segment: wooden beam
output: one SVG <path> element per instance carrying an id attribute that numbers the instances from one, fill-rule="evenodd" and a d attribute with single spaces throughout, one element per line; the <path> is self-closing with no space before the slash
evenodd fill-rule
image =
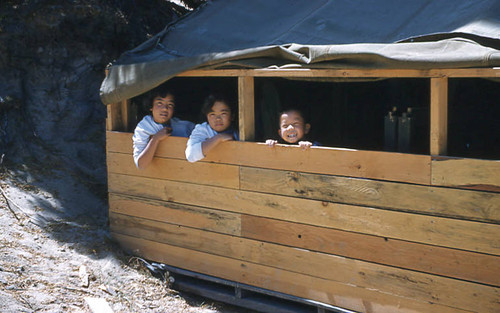
<path id="1" fill-rule="evenodd" d="M 109 131 L 130 131 L 131 124 L 134 122 L 133 117 L 131 113 L 131 102 L 129 99 L 113 104 L 107 105 L 107 110 L 106 129 Z"/>
<path id="2" fill-rule="evenodd" d="M 229 188 L 239 188 L 239 167 L 234 165 L 200 162 L 190 163 L 186 160 L 158 158 L 154 158 L 151 164 L 145 170 L 138 170 L 134 164 L 132 156 L 127 154 L 108 152 L 107 159 L 108 174 L 113 173 L 172 180 L 226 187 Z"/>
<path id="3" fill-rule="evenodd" d="M 137 123 L 136 118 L 136 112 L 132 110 L 133 108 L 131 104 L 131 99 L 126 99 L 128 100 L 125 100 L 120 103 L 121 107 L 122 115 L 122 126 L 124 131 L 133 131 L 132 127 L 135 127 L 134 123 Z"/>
<path id="4" fill-rule="evenodd" d="M 430 185 L 430 156 L 373 151 L 369 151 L 320 147 L 314 147 L 304 152 L 299 146 L 291 146 L 277 145 L 273 149 L 263 143 L 228 141 L 215 148 L 208 157 L 196 163 L 219 163 L 286 170 L 300 168 L 300 172 L 306 172 L 326 174 L 369 178 L 393 181 L 399 181 Z M 186 160 L 184 154 L 187 138 L 175 137 L 171 136 L 161 142 L 156 152 L 155 156 L 159 158 L 173 158 Z M 107 132 L 107 146 L 108 152 L 115 152 L 132 154 L 132 133 Z"/>
<path id="5" fill-rule="evenodd" d="M 181 204 L 169 201 L 163 201 L 111 193 L 109 195 L 109 208 L 110 220 L 121 217 L 117 215 L 123 215 L 139 217 L 144 219 L 160 221 L 165 223 L 174 224 L 197 228 L 237 236 L 241 235 L 241 213 L 228 212 L 201 207 Z"/>
<path id="6" fill-rule="evenodd" d="M 121 234 L 113 233 L 113 237 L 126 249 L 146 258 L 185 269 L 254 286 L 310 299 L 361 312 L 379 313 L 386 312 L 437 312 L 441 313 L 450 312 L 469 312 L 480 307 L 483 312 L 495 312 L 496 306 L 493 287 L 455 281 L 464 287 L 454 289 L 451 285 L 446 286 L 440 282 L 448 279 L 437 277 L 436 282 L 427 279 L 415 281 L 420 287 L 428 282 L 433 286 L 419 289 L 396 288 L 403 283 L 412 283 L 414 275 L 408 276 L 406 271 L 390 276 L 381 268 L 375 284 L 385 280 L 386 284 L 393 284 L 394 292 L 372 288 L 367 288 L 362 285 L 331 280 L 299 273 L 265 265 L 244 261 L 224 256 L 211 254 Z M 365 268 L 357 268 L 356 275 L 365 275 Z M 322 273 L 334 271 L 338 268 L 333 264 Z M 308 263 L 302 267 L 314 269 L 315 263 Z M 206 238 L 202 238 L 202 242 L 210 242 Z M 454 291 L 453 295 L 449 292 L 452 287 Z M 239 250 L 245 252 L 240 246 Z M 401 295 L 404 291 L 407 295 Z"/>
<path id="7" fill-rule="evenodd" d="M 335 203 L 328 201 L 329 196 L 324 196 L 324 200 L 312 200 L 290 196 L 284 196 L 258 192 L 244 191 L 226 188 L 116 174 L 111 173 L 109 177 L 110 186 L 110 194 L 125 194 L 136 197 L 154 199 L 210 209 L 251 215 L 347 231 L 428 244 L 452 247 L 463 250 L 472 250 L 484 245 L 481 249 L 500 256 L 499 242 L 500 228 L 497 224 L 499 213 L 493 209 L 488 214 L 492 222 L 486 223 L 469 222 L 454 218 L 463 216 L 472 218 L 483 215 L 478 208 L 496 208 L 500 197 L 495 194 L 489 199 L 470 197 L 479 194 L 487 197 L 491 193 L 457 190 L 450 194 L 442 194 L 443 188 L 433 188 L 426 194 L 414 189 L 380 190 L 380 201 L 360 201 L 361 205 Z M 429 197 L 434 192 L 438 193 L 436 198 L 423 204 L 409 212 L 405 212 L 410 202 L 416 202 L 420 198 Z M 406 203 L 384 195 L 395 191 L 405 195 L 417 191 L 416 195 L 411 197 Z M 347 192 L 334 185 L 331 190 L 341 189 L 337 198 L 347 199 L 359 195 L 363 197 L 362 193 Z M 449 218 L 429 216 L 425 215 L 429 206 L 436 207 L 439 212 L 448 213 Z M 268 188 L 274 186 L 265 181 L 262 188 Z M 388 207 L 389 210 L 376 209 L 381 206 Z M 278 189 L 276 192 L 282 193 L 287 191 Z M 466 197 L 460 197 L 460 193 L 464 193 Z M 455 230 L 464 228 L 460 233 Z M 395 203 L 386 203 L 394 199 Z M 357 183 L 353 188 L 360 188 Z M 407 231 L 410 224 L 412 231 Z M 468 204 L 460 206 L 464 201 Z M 455 199 L 448 200 L 448 196 Z"/>
<path id="8" fill-rule="evenodd" d="M 500 286 L 500 256 L 466 251 L 459 249 L 453 249 L 434 245 L 430 245 L 354 232 L 283 221 L 275 219 L 259 217 L 251 215 L 241 215 L 241 236 L 243 237 L 291 247 L 300 248 L 360 260 L 444 276 L 472 281 L 496 286 Z M 392 224 L 392 221 L 384 221 L 388 224 Z"/>
<path id="9" fill-rule="evenodd" d="M 430 141 L 430 151 L 431 155 L 446 155 L 447 151 L 447 139 L 448 117 L 448 80 L 445 76 L 444 78 L 431 78 L 430 87 Z"/>
<path id="10" fill-rule="evenodd" d="M 266 77 L 314 77 L 347 78 L 357 77 L 378 78 L 394 78 L 417 77 L 428 78 L 433 77 L 437 78 L 444 77 L 486 77 L 491 78 L 500 77 L 500 68 L 481 68 L 459 69 L 430 69 L 425 70 L 421 69 L 319 69 L 298 68 L 294 69 L 223 69 L 219 70 L 215 69 L 207 70 L 193 70 L 182 73 L 176 76 L 183 77 L 238 77 L 243 76 Z"/>
<path id="11" fill-rule="evenodd" d="M 238 78 L 239 119 L 239 135 L 241 141 L 253 141 L 255 138 L 255 124 L 254 101 L 254 78 L 250 76 L 243 76 Z"/>
<path id="12" fill-rule="evenodd" d="M 407 297 L 419 301 L 432 301 L 438 304 L 461 308 L 472 309 L 475 305 L 484 309 L 493 308 L 497 299 L 496 287 L 431 275 L 390 266 L 341 257 L 333 254 L 319 253 L 313 249 L 297 249 L 293 246 L 279 245 L 266 241 L 253 240 L 192 228 L 122 215 L 114 215 L 111 221 L 111 231 L 113 235 L 118 234 L 140 238 L 150 241 L 179 247 L 212 255 L 220 256 L 261 265 L 279 270 L 287 271 L 334 282 L 349 284 L 359 287 L 375 290 L 396 296 Z M 497 275 L 492 268 L 491 275 Z M 351 245 L 347 241 L 344 245 Z"/>
<path id="13" fill-rule="evenodd" d="M 497 210 L 500 199 L 500 194 L 496 193 L 448 188 L 423 186 L 346 177 L 313 174 L 248 167 L 240 167 L 240 189 L 257 192 L 295 197 L 296 204 L 299 198 L 305 198 L 337 203 L 343 203 L 382 208 L 394 209 L 422 214 L 436 215 L 462 219 L 468 219 L 498 223 L 500 219 L 500 210 Z M 254 198 L 261 197 L 262 195 L 254 196 Z M 500 248 L 497 253 L 500 255 Z"/>
<path id="14" fill-rule="evenodd" d="M 115 104 L 111 104 L 107 105 L 106 130 L 111 131 L 120 131 L 121 112 L 121 108 L 120 103 L 113 103 Z"/>
<path id="15" fill-rule="evenodd" d="M 124 131 L 128 131 L 129 122 L 130 116 L 129 112 L 130 100 L 125 100 L 120 102 L 121 118 L 121 122 L 122 130 Z"/>
<path id="16" fill-rule="evenodd" d="M 155 157 L 162 157 L 179 159 L 184 160 L 186 159 L 185 155 L 185 151 L 187 140 L 188 139 L 184 137 L 170 136 L 162 141 L 155 152 Z M 106 134 L 107 151 L 127 154 L 132 158 L 133 150 L 133 146 L 132 133 L 109 131 Z"/>
<path id="17" fill-rule="evenodd" d="M 500 286 L 500 256 L 443 247 L 384 237 L 357 232 L 316 226 L 250 215 L 176 203 L 110 193 L 110 206 L 109 217 L 112 232 L 134 235 L 143 238 L 148 238 L 146 231 L 153 231 L 155 236 L 150 238 L 158 242 L 161 230 L 171 228 L 163 242 L 179 246 L 188 247 L 189 243 L 173 242 L 175 236 L 181 236 L 181 240 L 197 240 L 181 233 L 183 229 L 196 229 L 230 235 L 232 237 L 221 237 L 220 242 L 225 246 L 236 236 L 287 246 L 294 247 L 386 265 L 481 283 Z M 394 218 L 385 221 L 391 229 L 398 232 Z M 153 223 L 159 227 L 145 227 L 141 220 L 148 221 L 149 226 Z M 370 227 L 369 217 L 364 222 Z M 438 229 L 446 233 L 446 227 Z M 387 216 L 398 216 L 388 212 Z M 208 249 L 209 244 L 205 242 L 204 247 Z M 415 232 L 421 231 L 417 225 Z M 247 256 L 252 259 L 254 254 Z M 239 245 L 243 241 L 238 239 Z M 227 252 L 222 254 L 228 256 Z"/>
<path id="18" fill-rule="evenodd" d="M 494 160 L 484 160 L 460 158 L 441 157 L 437 157 L 432 160 L 431 166 L 432 170 L 431 181 L 433 185 L 450 186 L 448 187 L 473 189 L 500 192 L 500 161 Z"/>

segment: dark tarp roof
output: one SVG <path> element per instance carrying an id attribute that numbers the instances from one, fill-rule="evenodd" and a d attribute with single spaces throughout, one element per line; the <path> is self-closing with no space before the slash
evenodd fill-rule
<path id="1" fill-rule="evenodd" d="M 114 103 L 139 95 L 157 86 L 183 71 L 199 68 L 232 66 L 238 68 L 294 67 L 317 68 L 412 68 L 421 69 L 444 68 L 491 67 L 500 66 L 500 0 L 334 0 L 235 0 L 227 1 L 217 0 L 208 2 L 198 9 L 167 27 L 161 32 L 135 49 L 125 52 L 109 69 L 109 73 L 101 85 L 101 99 L 105 104 Z"/>

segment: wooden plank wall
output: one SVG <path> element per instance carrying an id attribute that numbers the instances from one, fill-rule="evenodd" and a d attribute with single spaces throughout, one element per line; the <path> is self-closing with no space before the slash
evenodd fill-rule
<path id="1" fill-rule="evenodd" d="M 122 246 L 143 257 L 193 271 L 314 300 L 361 312 L 499 312 L 500 305 L 500 162 L 393 153 L 314 147 L 306 152 L 297 147 L 281 146 L 270 148 L 263 144 L 247 142 L 224 142 L 203 161 L 192 164 L 184 159 L 185 138 L 170 137 L 162 143 L 151 166 L 145 170 L 137 170 L 133 164 L 131 134 L 108 131 L 107 136 L 109 195 L 111 232 Z"/>

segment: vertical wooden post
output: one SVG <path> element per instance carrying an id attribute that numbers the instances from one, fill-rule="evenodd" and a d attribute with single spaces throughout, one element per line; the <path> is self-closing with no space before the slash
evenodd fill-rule
<path id="1" fill-rule="evenodd" d="M 242 76 L 238 78 L 238 91 L 239 113 L 239 135 L 241 141 L 253 141 L 255 138 L 255 122 L 254 99 L 254 77 L 250 76 Z"/>
<path id="2" fill-rule="evenodd" d="M 447 151 L 447 142 L 448 120 L 448 77 L 443 77 L 441 78 L 431 78 L 430 87 L 430 155 L 446 155 Z"/>
<path id="3" fill-rule="evenodd" d="M 129 131 L 129 122 L 131 117 L 130 114 L 130 109 L 131 101 L 129 100 L 125 100 L 120 103 L 121 109 L 122 121 L 122 131 Z"/>
<path id="4" fill-rule="evenodd" d="M 124 100 L 124 101 L 117 103 L 107 105 L 107 110 L 106 129 L 110 131 L 129 131 L 129 127 L 131 122 L 132 117 L 130 113 L 130 108 L 131 104 L 130 100 Z"/>
<path id="5" fill-rule="evenodd" d="M 119 126 L 121 119 L 121 115 L 120 104 L 118 103 L 107 104 L 107 113 L 106 126 L 106 130 L 111 131 L 115 131 L 119 130 Z"/>

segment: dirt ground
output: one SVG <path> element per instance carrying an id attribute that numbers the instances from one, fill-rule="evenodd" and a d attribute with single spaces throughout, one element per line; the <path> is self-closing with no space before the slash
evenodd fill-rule
<path id="1" fill-rule="evenodd" d="M 140 260 L 123 252 L 109 237 L 106 224 L 106 214 L 101 214 L 106 204 L 96 198 L 89 196 L 87 190 L 66 175 L 53 174 L 41 180 L 29 174 L 2 169 L 0 182 L 0 312 L 93 312 L 89 303 L 100 301 L 100 308 L 108 307 L 114 312 L 193 312 L 198 313 L 227 312 L 251 312 L 240 308 L 231 306 L 172 290 L 161 280 L 153 277 Z"/>

